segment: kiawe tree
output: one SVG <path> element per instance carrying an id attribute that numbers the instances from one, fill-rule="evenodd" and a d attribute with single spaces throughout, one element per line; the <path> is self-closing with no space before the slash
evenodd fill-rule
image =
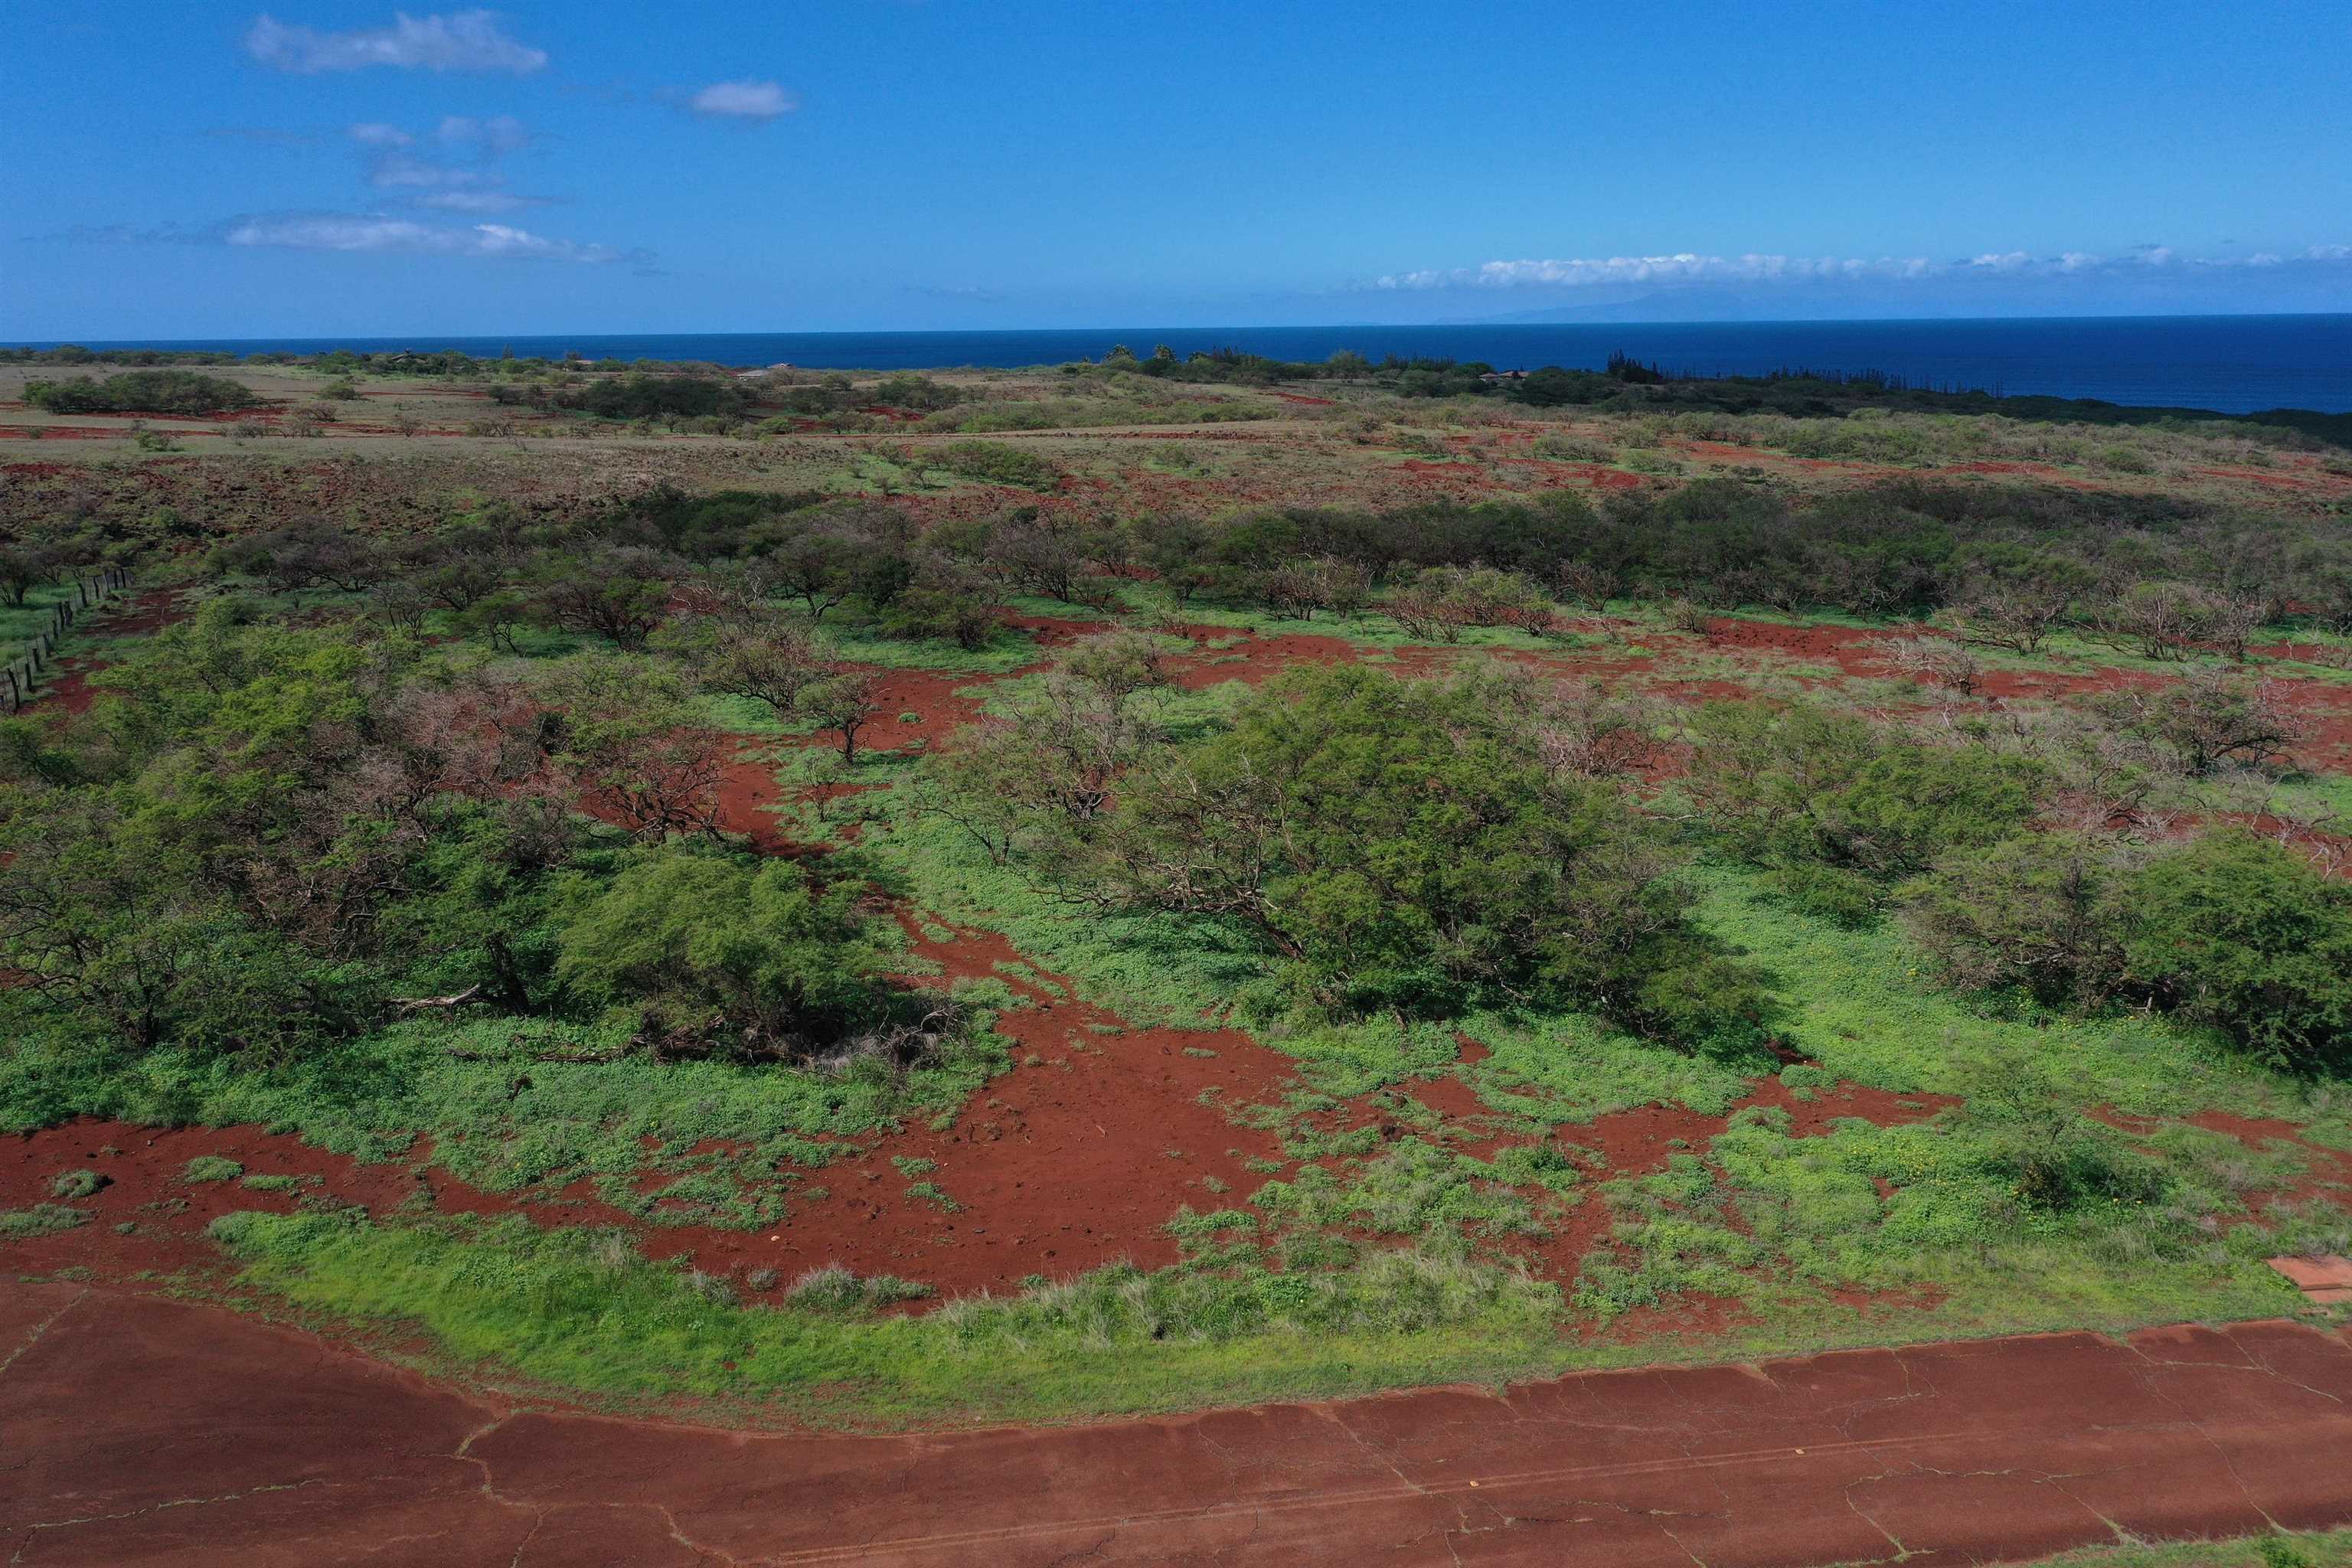
<path id="1" fill-rule="evenodd" d="M 1342 666 L 1294 671 L 1244 700 L 1225 730 L 1196 742 L 1151 749 L 1117 780 L 1111 808 L 1070 827 L 1039 858 L 1066 894 L 1107 908 L 1160 910 L 1230 922 L 1262 944 L 1307 993 L 1330 1008 L 1445 1011 L 1477 996 L 1588 1005 L 1631 1026 L 1685 1037 L 1753 1035 L 1765 1009 L 1755 978 L 1694 927 L 1665 844 L 1612 785 L 1546 770 L 1524 737 L 1475 686 L 1401 681 L 1374 671 Z"/>

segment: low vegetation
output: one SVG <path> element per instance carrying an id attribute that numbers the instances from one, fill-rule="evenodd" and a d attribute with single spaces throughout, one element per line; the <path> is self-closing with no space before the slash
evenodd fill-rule
<path id="1" fill-rule="evenodd" d="M 26 401 L 31 405 L 61 414 L 116 413 L 205 414 L 253 407 L 260 401 L 235 380 L 181 370 L 140 370 L 121 373 L 100 379 L 80 378 L 60 381 L 31 381 L 25 387 Z"/>
<path id="2" fill-rule="evenodd" d="M 1685 384 L 1633 364 L 1489 380 L 1483 366 L 1127 353 L 1013 381 L 340 354 L 293 366 L 335 410 L 452 377 L 514 427 L 643 464 L 631 482 L 445 487 L 430 461 L 367 448 L 251 513 L 123 500 L 110 458 L 8 499 L 0 613 L 28 635 L 96 564 L 133 568 L 138 621 L 87 614 L 0 740 L 0 1126 L 52 1139 L 80 1116 L 304 1141 L 323 1159 L 410 1163 L 417 1196 L 367 1214 L 232 1144 L 173 1160 L 177 1199 L 248 1204 L 213 1230 L 248 1278 L 310 1307 L 421 1322 L 447 1349 L 557 1386 L 764 1400 L 839 1422 L 1166 1407 L 1686 1354 L 2294 1310 L 2267 1257 L 2351 1244 L 2352 895 L 2345 826 L 2352 525 L 2326 503 L 2325 423 L 2114 418 L 2074 481 L 1760 467 L 1790 452 L 1925 468 L 1963 453 L 2069 455 L 2088 416 L 1827 377 Z M 1115 1192 L 1081 1159 L 1055 1182 L 1143 1219 L 1092 1254 L 990 1163 L 1028 1120 L 1072 1150 L 1143 1139 L 1155 1170 Z M 5 1234 L 55 1238 L 121 1204 L 94 1151 L 53 1162 Z M 2167 474 L 2224 456 L 2286 464 L 2310 489 L 2263 506 Z M 1247 493 L 1302 451 L 1389 478 L 1372 493 Z M 515 1199 L 495 1222 L 436 1210 L 447 1180 Z M 961 1288 L 959 1247 L 985 1235 L 1019 1272 Z M 146 473 L 264 472 L 224 442 Z M 1441 488 L 1517 463 L 1546 482 L 1479 497 Z M 216 381 L 166 360 L 76 387 Z M 679 1232 L 677 1265 L 646 1261 L 656 1229 Z"/>

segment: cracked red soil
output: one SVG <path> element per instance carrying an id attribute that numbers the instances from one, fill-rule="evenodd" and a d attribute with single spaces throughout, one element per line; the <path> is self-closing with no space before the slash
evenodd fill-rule
<path id="1" fill-rule="evenodd" d="M 1055 1564 L 1078 1561 L 1261 1568 L 1309 1563 L 1760 1568 L 1934 1553 L 1934 1562 L 1990 1563 L 2117 1539 L 2214 1536 L 2352 1523 L 2352 1335 L 2284 1322 L 2147 1330 L 2121 1340 L 2074 1332 L 1746 1363 L 1591 1373 L 1502 1389 L 1440 1388 L 1347 1402 L 1268 1405 L 1077 1426 L 868 1436 L 734 1432 L 533 1408 L 446 1388 L 301 1334 L 213 1309 L 61 1283 L 0 1285 L 0 1542 L 25 1568 L 90 1565 L 652 1568 L 690 1564 Z"/>

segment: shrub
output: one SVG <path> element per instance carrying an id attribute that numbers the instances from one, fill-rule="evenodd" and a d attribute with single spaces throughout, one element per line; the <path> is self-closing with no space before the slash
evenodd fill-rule
<path id="1" fill-rule="evenodd" d="M 558 980 L 588 1000 L 640 1008 L 650 1030 L 667 1050 L 748 1057 L 814 1057 L 877 1009 L 871 948 L 860 939 L 856 906 L 860 884 L 845 879 L 822 889 L 793 861 L 757 863 L 671 847 L 639 851 L 606 888 L 580 889 L 559 942 Z"/>
<path id="2" fill-rule="evenodd" d="M 1022 447 L 1003 443 L 973 440 L 950 443 L 938 454 L 940 465 L 961 476 L 989 483 L 1044 489 L 1052 488 L 1059 479 L 1059 471 L 1048 461 Z"/>
<path id="3" fill-rule="evenodd" d="M 1947 849 L 1996 843 L 2030 821 L 2046 780 L 2039 763 L 1978 746 L 1927 746 L 1867 721 L 1802 703 L 1778 710 L 1762 704 L 1709 703 L 1696 721 L 1698 742 L 1689 787 L 1710 820 L 1748 858 L 1781 868 L 1817 864 L 1851 874 L 1845 882 L 1808 872 L 1786 880 L 1801 897 L 1809 889 L 1829 906 L 1846 907 L 1871 894 L 1863 879 L 1883 881 L 1916 874 Z"/>
<path id="4" fill-rule="evenodd" d="M 2121 994 L 2213 1025 L 2273 1065 L 2300 1072 L 2342 1068 L 2352 1055 L 2352 889 L 2329 879 L 2292 850 L 2242 830 L 2229 828 L 2154 854 L 2139 864 L 2089 839 L 2055 836 L 2024 838 L 1953 854 L 1900 892 L 1906 921 L 1946 978 L 1958 984 L 2017 986 L 2047 1002 L 2085 1006 Z"/>
<path id="5" fill-rule="evenodd" d="M 2093 1006 L 2118 990 L 2126 977 L 2122 933 L 2129 880 L 2112 848 L 2084 837 L 2033 834 L 1949 852 L 1928 872 L 1899 890 L 1902 911 L 1910 931 L 1948 982 L 1966 987 L 2016 987 L 2049 1005 Z"/>
<path id="6" fill-rule="evenodd" d="M 182 1181 L 193 1184 L 232 1182 L 243 1174 L 243 1166 L 236 1162 L 219 1155 L 202 1155 L 192 1159 L 183 1170 Z"/>
<path id="7" fill-rule="evenodd" d="M 832 1264 L 804 1272 L 790 1288 L 785 1298 L 791 1306 L 804 1310 L 835 1315 L 849 1315 L 869 1311 L 878 1307 L 900 1301 L 923 1299 L 934 1293 L 932 1287 L 887 1275 L 860 1277 L 843 1265 Z"/>
<path id="8" fill-rule="evenodd" d="M 2095 710 L 2120 729 L 2170 749 L 2185 773 L 2201 776 L 2227 763 L 2259 764 L 2275 756 L 2310 733 L 2310 721 L 2288 705 L 2281 684 L 2216 668 L 2194 669 L 2179 681 L 2154 690 L 2132 689 L 2104 694 L 2094 703 Z"/>
<path id="9" fill-rule="evenodd" d="M 1692 926 L 1661 837 L 1610 784 L 1544 769 L 1529 735 L 1483 685 L 1402 681 L 1360 667 L 1297 669 L 1244 700 L 1224 733 L 1150 753 L 1118 784 L 1116 807 L 1081 827 L 1060 867 L 1101 902 L 1207 916 L 1244 929 L 1323 1004 L 1365 1008 L 1448 1006 L 1468 992 L 1549 993 L 1592 1005 L 1635 1026 L 1689 1037 L 1753 1028 L 1763 1003 L 1751 976 L 1722 957 Z"/>
<path id="10" fill-rule="evenodd" d="M 2294 1070 L 2340 1069 L 2352 1063 L 2352 887 L 2328 880 L 2292 850 L 2241 829 L 2208 833 L 2185 847 L 2156 858 L 2130 888 L 2131 923 L 2124 943 L 2124 963 L 2132 982 L 2158 1002 L 2220 1026 L 2266 1060 Z"/>
<path id="11" fill-rule="evenodd" d="M 2019 1050 L 2000 1051 L 1969 1065 L 1962 1082 L 1967 1102 L 1955 1116 L 1957 1125 L 1969 1134 L 1977 1160 L 2009 1181 L 2017 1196 L 2029 1205 L 2063 1214 L 2101 1200 L 2144 1204 L 2162 1197 L 2167 1187 L 2162 1169 L 2149 1157 L 2134 1151 L 2117 1132 L 2084 1113 L 2083 1105 L 2037 1059 Z"/>
<path id="12" fill-rule="evenodd" d="M 57 1204 L 41 1203 L 26 1209 L 0 1212 L 0 1239 L 21 1240 L 54 1234 L 75 1228 L 88 1222 L 91 1215 L 86 1211 Z"/>
<path id="13" fill-rule="evenodd" d="M 25 388 L 27 404 L 58 413 L 207 413 L 252 407 L 263 401 L 236 381 L 180 370 L 142 370 L 119 374 L 98 381 L 86 378 L 59 382 L 32 381 Z"/>
<path id="14" fill-rule="evenodd" d="M 82 1199 L 90 1197 L 110 1183 L 110 1178 L 87 1168 L 65 1171 L 53 1179 L 50 1189 L 53 1196 L 64 1199 Z"/>

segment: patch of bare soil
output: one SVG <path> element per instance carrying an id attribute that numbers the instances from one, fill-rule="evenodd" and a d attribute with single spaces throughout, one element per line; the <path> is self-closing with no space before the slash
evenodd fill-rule
<path id="1" fill-rule="evenodd" d="M 378 1563 L 454 1568 L 682 1568 L 707 1563 L 1142 1564 L 1477 1563 L 1639 1568 L 1698 1562 L 1740 1568 L 1928 1556 L 1955 1563 L 2011 1561 L 2116 1539 L 2201 1539 L 2352 1522 L 2341 1458 L 2352 1441 L 2352 1337 L 2283 1322 L 2030 1336 L 1758 1362 L 1584 1373 L 1504 1388 L 1441 1387 L 1350 1401 L 1280 1404 L 1079 1426 L 879 1435 L 741 1431 L 526 1407 L 501 1394 L 465 1394 L 299 1333 L 208 1308 L 52 1284 L 0 1284 L 0 1420 L 13 1441 L 0 1477 L 0 1524 L 17 1563 L 238 1565 Z"/>

